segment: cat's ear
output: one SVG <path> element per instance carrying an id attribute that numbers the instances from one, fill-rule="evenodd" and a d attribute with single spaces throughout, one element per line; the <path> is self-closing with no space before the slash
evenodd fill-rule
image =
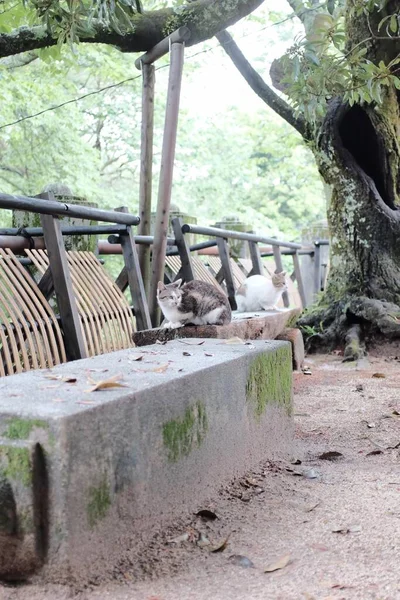
<path id="1" fill-rule="evenodd" d="M 163 282 L 159 281 L 157 286 L 157 290 L 160 291 L 164 290 L 166 289 L 166 285 Z"/>
<path id="2" fill-rule="evenodd" d="M 281 275 L 283 277 L 287 276 L 286 275 L 286 271 L 282 271 L 282 272 L 278 274 Z"/>
<path id="3" fill-rule="evenodd" d="M 174 281 L 173 286 L 177 288 L 180 288 L 182 283 L 182 279 L 177 279 L 179 280 Z"/>

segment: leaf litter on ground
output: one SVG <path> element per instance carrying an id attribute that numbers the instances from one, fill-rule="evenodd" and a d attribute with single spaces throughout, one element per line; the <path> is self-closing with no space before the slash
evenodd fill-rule
<path id="1" fill-rule="evenodd" d="M 290 553 L 284 555 L 275 561 L 271 563 L 264 569 L 264 573 L 269 573 L 282 569 L 288 565 L 291 561 L 291 554 Z"/>

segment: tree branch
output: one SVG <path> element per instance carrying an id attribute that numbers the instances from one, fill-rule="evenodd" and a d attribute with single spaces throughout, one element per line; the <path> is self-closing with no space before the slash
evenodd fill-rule
<path id="1" fill-rule="evenodd" d="M 8 70 L 12 70 L 26 65 L 38 59 L 38 53 L 31 51 L 33 52 L 28 52 L 24 54 L 20 54 L 7 57 L 0 59 L 0 66 L 4 67 Z"/>
<path id="2" fill-rule="evenodd" d="M 122 34 L 106 28 L 99 23 L 93 23 L 94 34 L 80 34 L 80 42 L 93 43 L 101 43 L 113 45 L 125 52 L 140 52 L 148 50 L 175 30 L 184 25 L 190 29 L 192 35 L 186 45 L 191 46 L 210 38 L 223 29 L 232 25 L 255 10 L 264 0 L 197 0 L 178 9 L 169 8 L 132 15 L 131 30 Z M 31 27 L 22 27 L 10 33 L 0 33 L 0 57 L 10 56 L 19 53 L 56 45 L 57 39 L 48 32 L 45 26 L 40 25 Z"/>
<path id="3" fill-rule="evenodd" d="M 294 110 L 283 99 L 278 96 L 249 63 L 240 50 L 230 34 L 226 30 L 215 35 L 236 67 L 253 90 L 264 102 L 288 123 L 292 126 L 307 140 L 309 139 L 309 133 L 305 119 L 301 116 L 296 116 Z"/>

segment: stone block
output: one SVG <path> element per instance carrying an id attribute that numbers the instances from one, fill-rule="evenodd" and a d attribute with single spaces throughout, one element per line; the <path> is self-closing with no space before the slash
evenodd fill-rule
<path id="1" fill-rule="evenodd" d="M 292 350 L 293 370 L 301 370 L 304 363 L 305 355 L 305 351 L 303 337 L 300 329 L 294 328 L 286 328 L 282 333 L 278 335 L 276 339 L 291 342 Z"/>
<path id="2" fill-rule="evenodd" d="M 23 578 L 42 566 L 41 574 L 48 580 L 84 583 L 112 570 L 127 549 L 145 547 L 155 530 L 196 509 L 225 483 L 260 461 L 289 453 L 292 442 L 292 372 L 290 344 L 282 341 L 256 341 L 249 345 L 213 339 L 195 339 L 126 350 L 60 365 L 50 370 L 37 370 L 0 379 L 0 573 L 4 577 L 11 572 Z M 113 377 L 122 385 L 93 392 L 93 382 Z"/>

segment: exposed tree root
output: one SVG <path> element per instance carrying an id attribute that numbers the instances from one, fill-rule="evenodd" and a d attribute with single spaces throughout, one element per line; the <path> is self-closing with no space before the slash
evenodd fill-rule
<path id="1" fill-rule="evenodd" d="M 359 297 L 350 297 L 345 300 L 324 306 L 320 305 L 305 313 L 298 322 L 305 338 L 306 351 L 313 352 L 332 350 L 338 347 L 344 348 L 344 361 L 356 360 L 365 355 L 365 344 L 374 337 L 381 335 L 388 339 L 400 338 L 400 307 L 395 304 L 361 296 Z"/>

